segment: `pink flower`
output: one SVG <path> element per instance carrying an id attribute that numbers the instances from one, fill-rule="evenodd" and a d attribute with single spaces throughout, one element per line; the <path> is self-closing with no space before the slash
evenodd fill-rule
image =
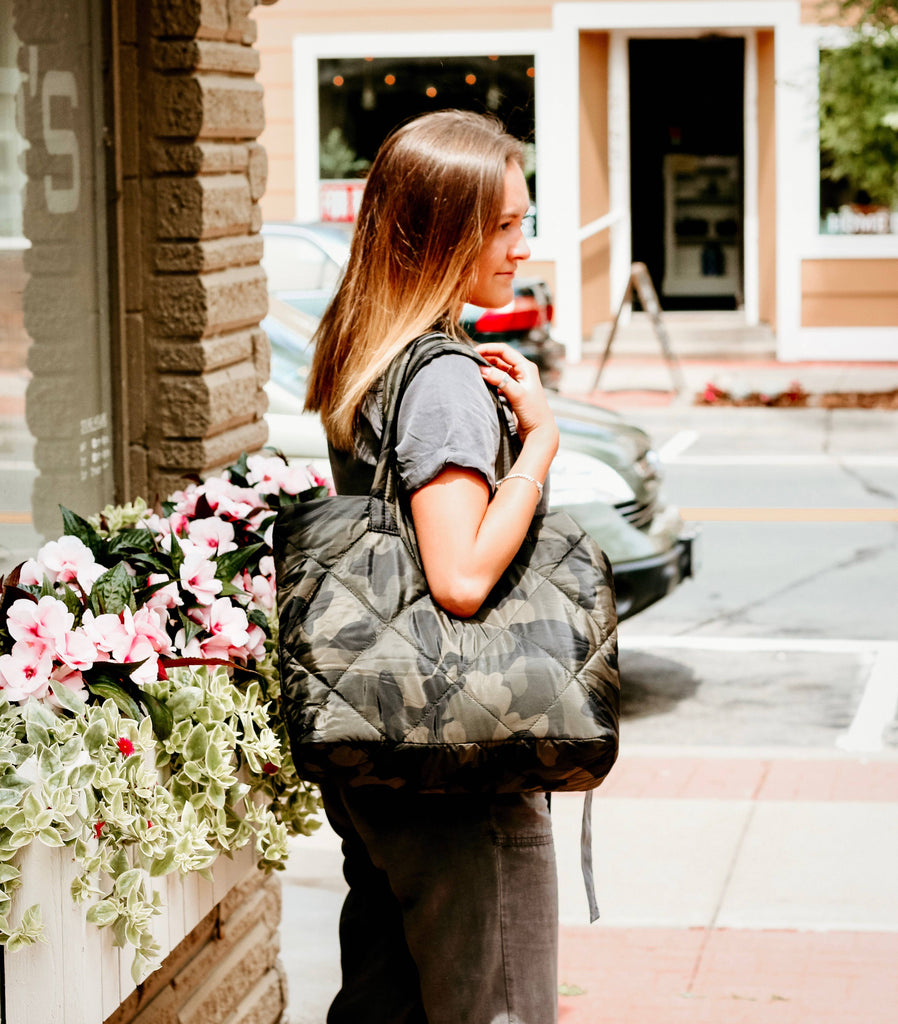
<path id="1" fill-rule="evenodd" d="M 19 640 L 14 644 L 10 653 L 0 656 L 0 685 L 7 700 L 20 702 L 30 697 L 44 697 L 48 691 L 51 673 L 53 669 L 53 659 L 49 649 L 44 644 Z"/>
<path id="2" fill-rule="evenodd" d="M 95 581 L 106 571 L 105 567 L 96 562 L 90 549 L 77 537 L 65 534 L 56 541 L 47 542 L 38 552 L 36 563 L 42 567 L 51 582 L 67 583 L 76 580 L 83 589 L 89 592 Z"/>
<path id="3" fill-rule="evenodd" d="M 133 635 L 138 638 L 145 638 L 156 653 L 171 654 L 171 643 L 168 634 L 162 626 L 156 613 L 148 607 L 140 607 L 132 616 L 129 609 L 125 609 L 123 613 L 123 624 L 128 631 L 133 631 Z"/>
<path id="4" fill-rule="evenodd" d="M 200 605 L 210 605 L 222 589 L 223 585 L 220 580 L 215 579 L 215 565 L 202 551 L 192 550 L 186 553 L 179 572 L 182 588 L 192 593 Z"/>
<path id="5" fill-rule="evenodd" d="M 123 756 L 127 757 L 133 754 L 135 750 L 133 742 L 128 737 L 119 737 L 116 744 L 118 749 Z"/>
<path id="6" fill-rule="evenodd" d="M 248 518 L 259 503 L 258 495 L 251 489 L 238 487 L 221 477 L 212 477 L 204 482 L 202 490 L 210 507 L 220 516 L 224 516 L 235 521 L 241 521 Z"/>
<path id="7" fill-rule="evenodd" d="M 173 581 L 153 592 L 145 603 L 146 608 L 161 610 L 170 609 L 183 604 L 176 581 Z M 163 583 L 170 579 L 165 573 L 151 573 L 148 578 L 148 586 Z"/>
<path id="8" fill-rule="evenodd" d="M 202 650 L 205 656 L 210 657 L 227 658 L 236 653 L 245 656 L 244 648 L 249 641 L 248 628 L 249 624 L 245 611 L 225 597 L 216 599 L 209 610 L 208 629 L 212 636 L 201 641 Z"/>
<path id="9" fill-rule="evenodd" d="M 25 598 L 14 601 L 7 614 L 7 628 L 13 639 L 50 646 L 55 649 L 61 645 L 67 632 L 72 628 L 74 617 L 68 610 L 63 602 L 52 596 L 44 596 L 36 603 Z"/>
<path id="10" fill-rule="evenodd" d="M 232 523 L 212 515 L 212 517 L 190 521 L 187 526 L 187 535 L 191 542 L 201 549 L 206 549 L 208 553 L 216 552 L 220 554 L 238 549 L 234 539 L 234 528 Z"/>
<path id="11" fill-rule="evenodd" d="M 251 578 L 248 590 L 252 595 L 253 601 L 266 612 L 272 611 L 275 605 L 276 593 L 276 588 L 273 580 L 264 575 L 258 575 Z"/>
<path id="12" fill-rule="evenodd" d="M 247 480 L 265 494 L 281 492 L 294 495 L 313 486 L 313 480 L 306 467 L 290 466 L 282 458 L 254 455 L 247 460 L 248 471 Z"/>
<path id="13" fill-rule="evenodd" d="M 102 832 L 106 825 L 106 822 L 102 820 L 98 820 L 94 825 L 93 828 L 95 836 L 98 840 L 102 837 Z"/>
<path id="14" fill-rule="evenodd" d="M 63 636 L 62 641 L 56 645 L 56 657 L 66 665 L 71 670 L 80 672 L 91 668 L 97 659 L 98 652 L 94 643 L 79 628 L 68 632 Z"/>
<path id="15" fill-rule="evenodd" d="M 136 625 L 130 609 L 125 608 L 120 616 L 109 613 L 96 616 L 89 610 L 84 613 L 82 629 L 98 648 L 98 660 L 111 660 L 124 665 L 142 663 L 130 673 L 133 680 L 139 683 L 153 682 L 157 677 L 157 654 L 152 642 L 142 624 Z M 144 615 L 148 617 L 153 614 L 145 610 Z"/>

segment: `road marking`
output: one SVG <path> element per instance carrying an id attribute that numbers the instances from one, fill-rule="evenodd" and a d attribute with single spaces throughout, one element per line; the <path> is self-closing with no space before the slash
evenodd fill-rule
<path id="1" fill-rule="evenodd" d="M 621 650 L 673 650 L 712 651 L 724 653 L 771 652 L 866 655 L 872 662 L 863 693 L 850 727 L 836 738 L 836 746 L 843 751 L 853 753 L 875 753 L 884 749 L 884 734 L 898 713 L 898 641 L 809 638 L 742 637 L 706 637 L 700 636 L 636 634 L 630 636 L 624 627 L 620 636 Z"/>
<path id="2" fill-rule="evenodd" d="M 682 466 L 729 466 L 733 467 L 758 466 L 781 467 L 812 467 L 816 466 L 835 467 L 842 465 L 891 468 L 898 467 L 898 455 L 849 453 L 828 455 L 824 454 L 731 454 L 703 454 L 684 455 L 678 454 L 675 447 L 671 456 L 665 455 L 666 445 L 659 449 L 659 455 L 664 463 Z M 678 440 L 676 434 L 668 444 Z"/>
<path id="3" fill-rule="evenodd" d="M 0 524 L 15 525 L 32 524 L 32 516 L 30 512 L 0 512 Z"/>
<path id="4" fill-rule="evenodd" d="M 898 522 L 898 508 L 776 508 L 682 507 L 678 510 L 683 520 L 697 522 L 797 522 L 802 523 L 821 522 L 830 523 L 875 522 Z"/>
<path id="5" fill-rule="evenodd" d="M 681 430 L 675 434 L 663 445 L 657 450 L 662 463 L 681 462 L 682 453 L 694 444 L 700 435 L 694 430 Z"/>
<path id="6" fill-rule="evenodd" d="M 837 737 L 836 744 L 842 750 L 853 752 L 868 752 L 882 750 L 885 730 L 894 719 L 898 708 L 898 644 L 883 646 L 878 652 L 867 680 L 864 692 L 849 730 Z"/>
<path id="7" fill-rule="evenodd" d="M 625 624 L 620 627 L 620 647 L 639 649 L 658 648 L 688 650 L 704 650 L 726 652 L 797 652 L 820 653 L 875 654 L 880 651 L 894 650 L 898 657 L 898 641 L 815 638 L 732 636 L 667 635 L 630 633 Z"/>

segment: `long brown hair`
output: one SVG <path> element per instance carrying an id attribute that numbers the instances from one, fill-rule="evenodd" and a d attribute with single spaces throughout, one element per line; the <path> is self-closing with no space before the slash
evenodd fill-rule
<path id="1" fill-rule="evenodd" d="M 522 147 L 494 118 L 469 112 L 449 110 L 424 115 L 395 130 L 384 142 L 368 175 L 344 277 L 318 328 L 305 408 L 320 412 L 327 436 L 338 450 L 352 450 L 355 421 L 366 394 L 399 351 L 436 324 L 456 338 L 464 335 L 456 320 L 472 283 L 476 260 L 487 237 L 498 226 L 508 161 L 513 160 L 523 167 Z"/>

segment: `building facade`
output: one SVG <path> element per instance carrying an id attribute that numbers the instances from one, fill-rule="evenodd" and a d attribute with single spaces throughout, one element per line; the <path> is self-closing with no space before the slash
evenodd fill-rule
<path id="1" fill-rule="evenodd" d="M 817 97 L 821 53 L 844 42 L 845 31 L 819 22 L 819 6 L 809 0 L 577 0 L 573 2 L 467 0 L 436 11 L 411 0 L 381 6 L 368 0 L 348 0 L 336 6 L 310 0 L 281 0 L 257 19 L 269 124 L 262 139 L 269 153 L 270 185 L 262 204 L 264 218 L 310 220 L 350 216 L 373 142 L 390 118 L 457 104 L 495 111 L 529 142 L 536 221 L 532 261 L 555 289 L 557 333 L 576 359 L 582 340 L 613 317 L 635 259 L 647 264 L 665 308 L 733 310 L 734 321 L 773 327 L 780 360 L 898 358 L 898 212 L 862 202 L 845 181 L 833 186 L 822 173 Z"/>

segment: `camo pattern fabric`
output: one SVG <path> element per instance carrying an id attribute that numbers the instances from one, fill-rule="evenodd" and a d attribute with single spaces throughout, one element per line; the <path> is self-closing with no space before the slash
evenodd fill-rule
<path id="1" fill-rule="evenodd" d="M 278 514 L 274 544 L 278 585 L 280 670 L 293 758 L 299 775 L 313 781 L 342 778 L 357 786 L 380 785 L 426 792 L 512 792 L 592 789 L 604 779 L 616 759 L 618 744 L 619 686 L 615 603 L 610 565 L 602 551 L 567 513 L 555 512 L 536 517 L 518 554 L 477 614 L 464 620 L 448 614 L 431 598 L 412 538 L 410 521 L 389 485 L 384 496 L 376 483 L 371 496 L 334 496 L 291 506 Z"/>

